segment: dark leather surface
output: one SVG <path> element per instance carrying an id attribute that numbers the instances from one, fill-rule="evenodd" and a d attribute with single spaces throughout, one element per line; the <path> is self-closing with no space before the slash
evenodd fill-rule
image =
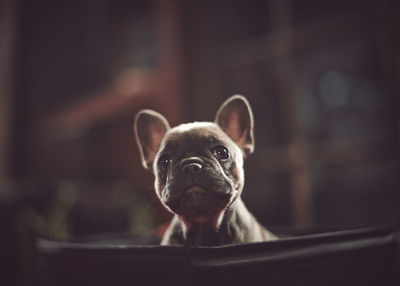
<path id="1" fill-rule="evenodd" d="M 69 243 L 39 240 L 37 245 L 38 263 L 38 280 L 41 285 L 205 285 L 365 285 L 398 285 L 397 245 L 393 231 L 385 228 L 369 228 L 286 238 L 271 242 L 215 247 L 129 246 Z"/>

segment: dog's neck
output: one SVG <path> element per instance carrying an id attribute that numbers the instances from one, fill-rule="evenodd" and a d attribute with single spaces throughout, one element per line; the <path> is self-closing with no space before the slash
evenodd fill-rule
<path id="1" fill-rule="evenodd" d="M 198 224 L 194 224 L 188 231 L 183 223 L 176 215 L 173 219 L 171 228 L 172 232 L 168 242 L 163 240 L 163 244 L 176 244 L 195 245 L 210 246 L 239 243 L 243 242 L 253 235 L 255 225 L 256 221 L 245 206 L 241 198 L 237 198 L 237 200 L 227 209 L 223 212 L 218 226 L 216 229 L 211 223 Z"/>

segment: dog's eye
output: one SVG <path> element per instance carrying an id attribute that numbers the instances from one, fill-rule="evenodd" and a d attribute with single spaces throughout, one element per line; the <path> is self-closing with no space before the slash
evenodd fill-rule
<path id="1" fill-rule="evenodd" d="M 161 156 L 158 162 L 159 167 L 164 170 L 168 168 L 170 163 L 170 159 L 168 155 L 164 155 L 162 156 Z"/>
<path id="2" fill-rule="evenodd" d="M 225 160 L 229 158 L 229 152 L 226 147 L 220 145 L 216 147 L 215 146 L 214 153 L 217 158 L 221 160 Z"/>

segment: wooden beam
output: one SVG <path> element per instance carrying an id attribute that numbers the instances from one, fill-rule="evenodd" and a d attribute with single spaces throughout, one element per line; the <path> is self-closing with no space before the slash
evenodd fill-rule
<path id="1" fill-rule="evenodd" d="M 35 129 L 38 130 L 38 142 L 34 142 L 39 146 L 50 145 L 62 141 L 73 139 L 80 136 L 83 136 L 90 127 L 113 120 L 122 116 L 132 116 L 132 123 L 134 115 L 133 112 L 139 108 L 148 107 L 156 96 L 160 87 L 158 75 L 154 74 L 148 72 L 144 73 L 139 70 L 131 70 L 123 73 L 115 80 L 113 85 L 96 93 L 89 95 L 85 98 L 69 105 L 56 110 L 53 114 L 46 115 L 35 124 Z"/>
<path id="2" fill-rule="evenodd" d="M 11 152 L 11 138 L 12 112 L 13 108 L 12 104 L 13 90 L 13 84 L 14 62 L 16 15 L 16 1 L 10 0 L 0 1 L 0 182 L 10 179 L 11 175 L 11 163 L 12 159 Z"/>
<path id="3" fill-rule="evenodd" d="M 161 81 L 161 88 L 157 99 L 160 104 L 161 111 L 171 123 L 173 125 L 181 123 L 184 103 L 183 102 L 183 89 L 184 73 L 183 68 L 184 64 L 183 37 L 183 32 L 182 28 L 183 24 L 183 7 L 182 0 L 157 0 L 157 25 L 159 45 L 159 58 Z"/>
<path id="4" fill-rule="evenodd" d="M 290 167 L 289 171 L 291 180 L 291 195 L 293 215 L 293 222 L 296 227 L 307 227 L 311 225 L 313 220 L 312 213 L 310 176 L 308 147 L 305 138 L 304 131 L 301 125 L 301 116 L 298 106 L 298 95 L 295 84 L 297 74 L 294 57 L 295 49 L 294 28 L 293 30 L 291 4 L 289 0 L 271 0 L 271 18 L 274 29 L 273 36 L 273 44 L 274 54 L 278 54 L 281 50 L 286 50 L 286 56 L 277 59 L 276 64 L 276 69 L 282 101 L 282 118 L 284 123 L 283 127 L 290 142 L 287 155 Z"/>

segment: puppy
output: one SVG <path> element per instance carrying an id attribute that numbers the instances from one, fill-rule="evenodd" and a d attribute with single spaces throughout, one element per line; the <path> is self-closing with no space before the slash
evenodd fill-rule
<path id="1" fill-rule="evenodd" d="M 171 129 L 168 122 L 161 114 L 151 110 L 141 110 L 135 118 L 134 130 L 142 162 L 144 168 L 152 170 L 155 177 L 155 190 L 162 203 L 174 216 L 162 240 L 161 245 L 180 245 L 184 244 L 208 246 L 265 241 L 277 239 L 274 235 L 263 227 L 246 208 L 240 196 L 244 185 L 244 177 L 243 162 L 245 157 L 254 151 L 253 114 L 250 106 L 245 97 L 236 94 L 224 102 L 217 112 L 215 122 L 197 122 L 182 124 Z"/>

